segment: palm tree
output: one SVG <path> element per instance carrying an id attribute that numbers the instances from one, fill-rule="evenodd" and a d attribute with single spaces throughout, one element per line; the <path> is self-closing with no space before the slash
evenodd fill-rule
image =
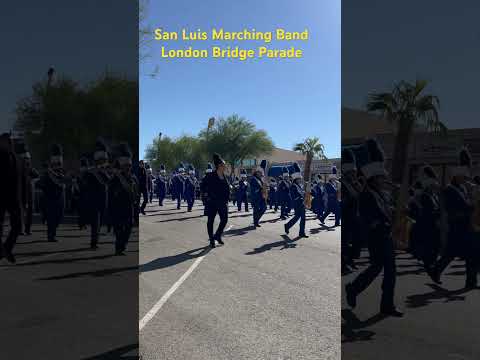
<path id="1" fill-rule="evenodd" d="M 423 92 L 429 83 L 424 80 L 416 80 L 414 84 L 402 81 L 396 84 L 391 92 L 368 94 L 367 111 L 379 113 L 394 125 L 396 133 L 392 163 L 392 181 L 401 185 L 396 204 L 396 212 L 393 230 L 393 236 L 397 243 L 403 246 L 403 241 L 406 237 L 405 212 L 408 196 L 408 159 L 410 140 L 416 128 L 421 128 L 428 131 L 445 133 L 446 127 L 439 119 L 438 109 L 440 105 L 438 97 Z"/>
<path id="2" fill-rule="evenodd" d="M 378 93 L 372 93 L 368 95 L 367 111 L 379 113 L 394 125 L 396 129 L 396 134 L 393 158 L 392 177 L 392 181 L 396 183 L 401 183 L 404 178 L 407 166 L 410 141 L 415 128 L 419 126 L 429 131 L 439 132 L 443 132 L 447 129 L 440 120 L 438 115 L 439 101 L 438 97 L 428 94 L 423 94 L 428 82 L 423 80 L 416 80 L 415 85 L 405 81 L 401 81 L 395 85 L 392 92 Z"/>
<path id="3" fill-rule="evenodd" d="M 324 152 L 324 145 L 319 142 L 319 138 L 315 137 L 305 139 L 303 143 L 297 143 L 293 148 L 293 150 L 301 153 L 306 156 L 305 166 L 304 171 L 304 178 L 307 184 L 310 182 L 311 172 L 311 166 L 313 158 L 326 159 Z"/>

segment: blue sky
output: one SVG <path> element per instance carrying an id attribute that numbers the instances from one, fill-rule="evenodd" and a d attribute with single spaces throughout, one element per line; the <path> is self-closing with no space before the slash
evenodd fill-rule
<path id="1" fill-rule="evenodd" d="M 304 55 L 303 59 L 258 59 L 245 61 L 226 59 L 161 59 L 160 54 L 162 44 L 168 48 L 180 48 L 190 46 L 207 49 L 213 42 L 167 42 L 155 41 L 150 45 L 151 60 L 141 64 L 140 75 L 140 150 L 141 157 L 146 147 L 159 132 L 172 137 L 184 134 L 196 135 L 207 124 L 208 118 L 238 114 L 253 122 L 258 128 L 266 130 L 278 147 L 288 149 L 308 136 L 317 136 L 325 146 L 327 157 L 337 157 L 340 153 L 340 82 L 341 58 L 340 29 L 341 9 L 339 0 L 305 0 L 301 1 L 281 0 L 254 1 L 250 0 L 234 1 L 209 0 L 198 2 L 187 0 L 149 1 L 148 22 L 153 29 L 159 27 L 167 31 L 179 31 L 183 28 L 193 31 L 200 29 L 210 33 L 211 29 L 223 27 L 227 31 L 239 31 L 245 29 L 270 32 L 280 27 L 290 31 L 309 30 L 310 38 L 307 42 L 271 42 L 267 47 L 284 48 L 294 46 L 303 49 Z M 249 48 L 263 46 L 263 42 L 243 42 L 218 44 Z M 157 64 L 160 72 L 153 80 L 145 74 Z"/>

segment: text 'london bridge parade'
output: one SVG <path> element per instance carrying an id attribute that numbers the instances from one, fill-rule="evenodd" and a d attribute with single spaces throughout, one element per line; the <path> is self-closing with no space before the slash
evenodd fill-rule
<path id="1" fill-rule="evenodd" d="M 41 172 L 32 167 L 32 158 L 36 154 L 31 154 L 22 138 L 14 138 L 9 132 L 0 136 L 0 152 L 2 171 L 0 188 L 2 201 L 0 216 L 2 233 L 7 213 L 10 226 L 8 234 L 0 249 L 0 257 L 5 257 L 11 264 L 16 262 L 14 249 L 18 236 L 32 236 L 32 215 L 34 211 L 39 214 L 39 222 L 45 224 L 46 242 L 57 242 L 57 230 L 65 219 L 65 210 L 75 213 L 79 229 L 87 231 L 87 226 L 90 225 L 90 248 L 95 251 L 99 245 L 100 227 L 105 226 L 108 232 L 113 232 L 115 238 L 113 252 L 118 256 L 124 255 L 132 230 L 138 219 L 138 180 L 132 172 L 132 153 L 128 143 L 118 143 L 110 148 L 100 137 L 96 142 L 95 147 L 75 162 L 77 168 L 67 172 L 64 167 L 63 147 L 59 144 L 51 144 L 50 149 L 50 157 L 44 160 Z"/>
<path id="2" fill-rule="evenodd" d="M 390 175 L 386 170 L 384 151 L 376 140 L 370 139 L 363 144 L 344 148 L 342 152 L 342 214 L 343 218 L 342 237 L 342 275 L 349 277 L 344 292 L 348 306 L 355 309 L 359 297 L 383 271 L 383 276 L 380 301 L 380 312 L 387 316 L 402 317 L 403 313 L 394 305 L 397 272 L 396 256 L 403 252 L 407 252 L 420 263 L 427 276 L 436 284 L 442 284 L 442 274 L 456 258 L 465 263 L 465 279 L 463 292 L 469 291 L 476 288 L 480 261 L 480 174 L 476 172 L 473 159 L 467 145 L 458 149 L 457 164 L 451 168 L 450 177 L 443 176 L 443 183 L 433 166 L 424 163 L 417 175 L 402 195 L 402 187 L 389 181 Z M 364 248 L 368 248 L 369 264 L 363 269 L 359 268 L 361 253 Z M 405 198 L 405 206 L 396 209 L 394 198 Z"/>
<path id="3" fill-rule="evenodd" d="M 204 207 L 203 216 L 207 216 L 207 237 L 212 249 L 218 243 L 223 245 L 222 234 L 228 222 L 229 202 L 237 206 L 237 212 L 252 213 L 252 230 L 262 227 L 260 221 L 268 208 L 278 213 L 279 219 L 287 221 L 278 231 L 288 234 L 294 225 L 299 223 L 298 236 L 307 238 L 306 219 L 306 210 L 311 211 L 323 226 L 327 217 L 333 213 L 335 220 L 335 226 L 339 226 L 341 217 L 340 192 L 336 166 L 332 166 L 332 173 L 326 177 L 326 181 L 319 175 L 310 182 L 304 180 L 299 164 L 295 162 L 287 166 L 269 165 L 267 160 L 263 160 L 249 175 L 245 169 L 241 169 L 238 177 L 229 171 L 228 166 L 219 154 L 214 153 L 206 169 L 198 171 L 191 165 L 180 163 L 176 169 L 167 169 L 162 164 L 155 172 L 149 165 L 140 160 L 140 191 L 143 195 L 143 201 L 140 207 L 140 213 L 147 216 L 145 209 L 148 202 L 152 202 L 154 193 L 158 198 L 159 206 L 163 206 L 166 197 L 176 202 L 176 207 L 179 211 L 184 203 L 190 213 L 196 201 L 201 201 Z M 220 220 L 216 231 L 214 227 L 214 222 L 217 214 Z"/>

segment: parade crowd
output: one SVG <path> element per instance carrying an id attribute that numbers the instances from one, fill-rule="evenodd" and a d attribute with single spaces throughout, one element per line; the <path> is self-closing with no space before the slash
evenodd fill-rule
<path id="1" fill-rule="evenodd" d="M 57 229 L 64 219 L 66 199 L 70 200 L 75 211 L 79 230 L 85 230 L 90 226 L 90 246 L 92 250 L 97 249 L 101 226 L 106 226 L 109 233 L 113 230 L 115 238 L 115 255 L 124 255 L 132 230 L 138 219 L 139 185 L 138 179 L 132 172 L 132 153 L 127 143 L 118 144 L 110 150 L 102 139 L 97 140 L 93 150 L 78 160 L 78 168 L 67 172 L 64 167 L 63 148 L 59 143 L 51 145 L 50 156 L 45 162 L 42 170 L 38 171 L 32 167 L 32 155 L 23 139 L 13 139 L 10 134 L 6 133 L 0 136 L 0 161 L 3 169 L 0 187 L 0 258 L 4 257 L 11 263 L 15 263 L 14 249 L 18 236 L 32 236 L 31 228 L 35 202 L 39 204 L 39 222 L 45 225 L 47 242 L 57 242 Z M 3 230 L 7 215 L 10 224 L 9 233 L 3 242 Z"/>
<path id="2" fill-rule="evenodd" d="M 463 148 L 459 151 L 458 164 L 452 170 L 452 175 L 447 184 L 443 185 L 433 167 L 427 164 L 423 166 L 412 183 L 405 206 L 398 209 L 395 200 L 400 195 L 400 186 L 391 182 L 384 165 L 384 152 L 374 139 L 370 139 L 356 149 L 345 148 L 342 152 L 342 215 L 344 220 L 342 230 L 342 273 L 346 274 L 359 271 L 356 262 L 363 248 L 368 248 L 370 264 L 351 282 L 346 285 L 345 292 L 348 305 L 353 308 L 357 305 L 357 298 L 375 279 L 383 270 L 382 291 L 380 303 L 380 312 L 386 315 L 398 317 L 404 316 L 396 307 L 394 301 L 396 278 L 396 254 L 398 250 L 407 251 L 422 264 L 426 274 L 435 284 L 441 284 L 442 273 L 456 257 L 465 262 L 465 289 L 474 289 L 477 285 L 477 277 L 480 261 L 480 177 L 472 174 L 472 158 L 467 148 Z M 400 224 L 399 228 L 403 230 L 395 241 L 393 234 L 396 224 Z"/>
<path id="3" fill-rule="evenodd" d="M 328 175 L 328 181 L 323 182 L 320 174 L 311 184 L 306 201 L 306 188 L 303 182 L 300 166 L 296 163 L 290 166 L 268 166 L 267 161 L 263 160 L 250 176 L 245 169 L 241 169 L 239 177 L 227 173 L 225 161 L 218 154 L 214 154 L 213 163 L 208 163 L 207 168 L 201 179 L 198 179 L 198 174 L 192 165 L 185 166 L 182 162 L 177 168 L 167 173 L 165 166 L 161 164 L 155 176 L 150 166 L 146 165 L 147 186 L 143 192 L 143 201 L 140 212 L 145 214 L 144 210 L 148 200 L 152 202 L 153 194 L 157 194 L 159 206 L 163 206 L 164 199 L 168 197 L 177 202 L 177 210 L 181 207 L 182 200 L 187 203 L 187 211 L 191 212 L 195 201 L 201 200 L 204 207 L 204 216 L 207 216 L 207 230 L 210 246 L 214 248 L 216 242 L 223 244 L 222 234 L 228 221 L 228 205 L 230 201 L 240 211 L 248 212 L 252 209 L 252 220 L 254 229 L 261 227 L 260 221 L 268 207 L 276 212 L 280 210 L 279 218 L 286 221 L 291 215 L 292 209 L 294 214 L 290 220 L 284 224 L 284 229 L 287 234 L 294 225 L 299 221 L 299 237 L 307 237 L 305 226 L 307 209 L 314 213 L 322 225 L 329 214 L 335 214 L 335 227 L 340 225 L 341 212 L 339 186 L 336 174 L 336 168 L 332 168 L 332 174 Z M 218 214 L 220 221 L 216 232 L 213 228 L 214 220 Z"/>

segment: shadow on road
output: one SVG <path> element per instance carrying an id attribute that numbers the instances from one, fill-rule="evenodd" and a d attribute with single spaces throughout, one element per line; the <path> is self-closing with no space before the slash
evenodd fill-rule
<path id="1" fill-rule="evenodd" d="M 286 235 L 282 235 L 283 240 L 267 244 L 262 245 L 262 246 L 251 251 L 246 253 L 245 255 L 252 255 L 262 253 L 277 247 L 281 247 L 279 250 L 294 248 L 298 245 L 295 242 L 301 237 L 297 237 L 293 239 L 291 239 Z"/>
<path id="2" fill-rule="evenodd" d="M 178 264 L 189 260 L 194 259 L 207 254 L 211 249 L 209 246 L 193 249 L 177 255 L 164 257 L 155 259 L 147 263 L 140 265 L 140 273 L 146 272 L 153 271 L 164 268 L 177 265 Z"/>
<path id="3" fill-rule="evenodd" d="M 222 236 L 228 235 L 231 236 L 240 236 L 244 235 L 248 233 L 248 231 L 255 231 L 256 229 L 253 225 L 249 225 L 247 226 L 242 228 L 234 229 L 229 230 L 224 232 Z"/>
<path id="4" fill-rule="evenodd" d="M 128 360 L 139 359 L 138 352 L 139 344 L 133 344 L 125 346 L 100 354 L 90 357 L 84 358 L 81 360 Z M 134 354 L 125 356 L 124 355 L 129 353 L 131 352 Z"/>
<path id="5" fill-rule="evenodd" d="M 155 223 L 163 223 L 176 221 L 179 222 L 203 217 L 203 215 L 199 215 L 195 216 L 185 217 L 180 218 L 176 218 L 161 220 L 155 221 Z"/>
<path id="6" fill-rule="evenodd" d="M 342 343 L 362 341 L 369 341 L 374 339 L 375 332 L 368 330 L 359 330 L 373 325 L 385 319 L 387 317 L 379 313 L 371 317 L 366 320 L 362 321 L 349 309 L 342 309 L 341 313 L 342 317 L 345 321 L 342 325 L 341 330 L 342 338 L 343 336 Z"/>
<path id="7" fill-rule="evenodd" d="M 443 300 L 443 302 L 461 301 L 465 301 L 465 296 L 459 296 L 472 290 L 470 289 L 463 288 L 455 290 L 448 290 L 439 286 L 435 284 L 426 284 L 434 290 L 427 293 L 421 294 L 411 295 L 407 297 L 406 303 L 409 308 L 416 308 L 426 306 L 435 300 Z"/>
<path id="8" fill-rule="evenodd" d="M 39 278 L 34 280 L 42 280 L 40 281 L 49 280 L 60 280 L 91 276 L 89 277 L 102 277 L 112 275 L 123 272 L 128 271 L 137 270 L 140 268 L 137 266 L 128 266 L 130 267 L 125 267 L 105 269 L 98 270 L 86 272 L 81 272 L 73 273 L 62 275 L 47 277 Z"/>

